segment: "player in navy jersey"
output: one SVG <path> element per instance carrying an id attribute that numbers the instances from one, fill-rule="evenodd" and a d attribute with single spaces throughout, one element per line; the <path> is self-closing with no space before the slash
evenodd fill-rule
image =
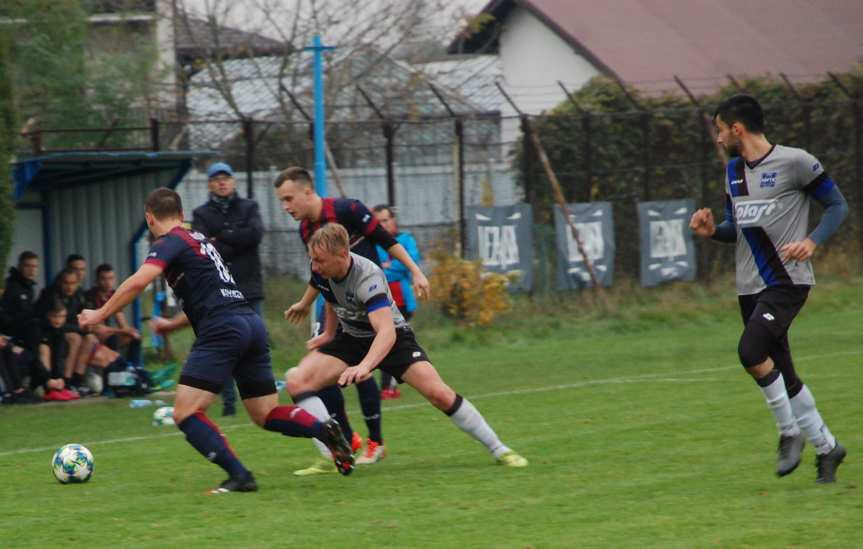
<path id="1" fill-rule="evenodd" d="M 815 279 L 810 259 L 815 249 L 836 231 L 847 213 L 847 203 L 838 188 L 815 157 L 801 149 L 771 144 L 764 135 L 764 120 L 761 106 L 753 97 L 737 95 L 720 104 L 714 116 L 718 141 L 733 158 L 728 162 L 726 177 L 726 208 L 724 220 L 716 226 L 711 209 L 700 209 L 693 214 L 689 225 L 696 234 L 726 242 L 736 242 L 736 282 L 744 328 L 738 347 L 741 363 L 758 384 L 775 419 L 780 432 L 776 473 L 780 476 L 788 475 L 799 465 L 806 438 L 816 447 L 817 483 L 834 482 L 837 469 L 847 452 L 830 432 L 816 407 L 812 393 L 797 375 L 790 352 L 788 329 L 804 304 Z M 826 208 L 814 231 L 808 231 L 809 207 L 813 200 Z"/>
<path id="2" fill-rule="evenodd" d="M 207 417 L 206 411 L 224 385 L 233 375 L 250 418 L 260 427 L 286 435 L 319 439 L 327 447 L 342 474 L 349 474 L 354 466 L 351 450 L 335 420 L 319 421 L 297 406 L 279 406 L 270 360 L 266 329 L 261 319 L 249 305 L 215 248 L 202 234 L 184 229 L 182 206 L 179 195 L 171 189 L 162 188 L 152 191 L 146 201 L 146 223 L 156 239 L 144 264 L 117 288 L 113 296 L 98 310 L 86 309 L 77 316 L 81 327 L 100 324 L 128 304 L 157 277 L 163 274 L 182 303 L 186 321 L 193 327 L 196 339 L 181 373 L 174 405 L 174 421 L 193 447 L 228 473 L 229 478 L 211 493 L 254 491 L 258 489 L 254 477 L 240 461 L 217 426 Z"/>
<path id="3" fill-rule="evenodd" d="M 305 245 L 316 230 L 330 223 L 340 223 L 349 232 L 351 251 L 379 264 L 379 258 L 375 246 L 379 245 L 393 257 L 401 261 L 412 273 L 414 286 L 418 297 L 428 296 L 428 280 L 402 245 L 380 225 L 375 215 L 361 201 L 342 198 L 322 198 L 315 191 L 311 175 L 302 167 L 291 167 L 282 171 L 274 182 L 277 195 L 285 211 L 300 222 L 300 236 Z M 378 462 L 385 454 L 381 429 L 381 412 L 380 393 L 373 377 L 357 383 L 360 404 L 369 432 L 366 450 L 356 464 L 368 464 Z M 338 387 L 331 386 L 320 390 L 319 395 L 330 412 L 334 414 L 350 438 L 351 433 L 344 410 L 344 399 Z M 292 305 L 285 313 L 285 318 L 292 322 L 298 322 L 306 316 L 318 294 L 314 287 L 309 286 L 300 301 Z M 320 460 L 308 468 L 296 472 L 300 475 L 313 474 L 333 471 L 327 460 Z"/>

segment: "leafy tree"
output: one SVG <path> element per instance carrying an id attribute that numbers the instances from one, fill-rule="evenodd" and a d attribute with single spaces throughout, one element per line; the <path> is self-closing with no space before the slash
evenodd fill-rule
<path id="1" fill-rule="evenodd" d="M 11 167 L 14 151 L 14 139 L 16 123 L 15 111 L 13 105 L 13 89 L 10 75 L 9 52 L 9 35 L 0 27 L 0 265 L 5 265 L 11 245 L 14 228 L 14 209 L 12 203 Z"/>

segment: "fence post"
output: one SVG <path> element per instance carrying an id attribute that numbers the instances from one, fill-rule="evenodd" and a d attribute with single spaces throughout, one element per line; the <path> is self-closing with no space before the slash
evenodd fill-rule
<path id="1" fill-rule="evenodd" d="M 467 244 L 466 239 L 467 235 L 465 211 L 464 188 L 465 167 L 464 152 L 464 125 L 463 118 L 455 113 L 450 106 L 443 95 L 439 92 L 435 86 L 429 83 L 430 88 L 438 99 L 443 105 L 450 116 L 454 118 L 454 134 L 456 141 L 456 150 L 455 150 L 457 166 L 456 178 L 458 198 L 460 257 L 464 257 Z"/>
<path id="2" fill-rule="evenodd" d="M 246 177 L 247 176 L 247 196 L 250 200 L 254 198 L 253 173 L 255 146 L 254 139 L 254 121 L 250 118 L 244 118 L 242 121 L 242 126 L 245 145 Z"/>
<path id="3" fill-rule="evenodd" d="M 151 150 L 154 151 L 160 151 L 160 129 L 159 120 L 155 118 L 150 118 L 149 123 L 150 134 Z"/>

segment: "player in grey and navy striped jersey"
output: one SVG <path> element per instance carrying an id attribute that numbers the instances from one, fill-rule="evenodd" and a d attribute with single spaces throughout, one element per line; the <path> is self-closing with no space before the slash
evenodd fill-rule
<path id="1" fill-rule="evenodd" d="M 308 245 L 313 275 L 310 284 L 320 291 L 327 303 L 324 332 L 306 342 L 309 352 L 297 367 L 289 370 L 286 376 L 287 390 L 297 404 L 317 417 L 328 418 L 327 409 L 316 393 L 320 388 L 337 382 L 343 386 L 359 382 L 370 377 L 377 367 L 414 388 L 433 405 L 450 417 L 453 423 L 484 445 L 500 464 L 512 467 L 527 467 L 528 461 L 504 445 L 471 402 L 457 393 L 444 382 L 415 338 L 412 330 L 394 303 L 383 271 L 372 261 L 350 251 L 348 233 L 339 223 L 329 223 L 316 231 L 310 238 Z M 326 449 L 317 443 L 323 453 Z"/>
<path id="2" fill-rule="evenodd" d="M 716 225 L 710 209 L 703 208 L 693 214 L 689 225 L 696 234 L 726 242 L 736 242 L 736 286 L 745 327 L 738 346 L 741 363 L 758 383 L 777 422 L 780 434 L 776 475 L 785 476 L 797 468 L 806 438 L 816 449 L 817 482 L 835 482 L 835 472 L 847 453 L 824 423 L 809 389 L 796 374 L 788 341 L 788 328 L 802 307 L 815 280 L 810 259 L 815 249 L 836 231 L 847 213 L 847 204 L 838 187 L 813 155 L 801 149 L 772 144 L 765 138 L 763 113 L 760 104 L 752 97 L 739 95 L 722 102 L 714 116 L 718 141 L 732 157 L 726 169 L 726 205 L 724 221 Z M 826 209 L 813 232 L 808 232 L 809 209 L 812 201 L 818 202 Z"/>

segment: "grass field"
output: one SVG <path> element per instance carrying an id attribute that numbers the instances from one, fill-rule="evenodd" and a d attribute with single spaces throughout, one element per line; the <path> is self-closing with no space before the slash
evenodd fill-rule
<path id="1" fill-rule="evenodd" d="M 826 420 L 850 453 L 834 486 L 816 485 L 812 446 L 804 451 L 804 464 L 791 476 L 779 480 L 773 475 L 776 430 L 758 389 L 737 364 L 736 345 L 741 325 L 730 285 L 712 294 L 693 285 L 654 291 L 649 299 L 617 299 L 614 313 L 601 319 L 582 303 L 554 303 L 559 313 L 542 315 L 544 302 L 522 303 L 493 330 L 460 329 L 431 314 L 418 320 L 419 337 L 447 382 L 474 402 L 505 442 L 531 460 L 528 469 L 511 470 L 495 465 L 486 451 L 408 389 L 401 400 L 384 402 L 384 431 L 390 455 L 380 464 L 356 470 L 352 476 L 296 477 L 289 474 L 315 457 L 310 442 L 257 430 L 242 416 L 224 421 L 214 414 L 247 466 L 255 472 L 262 490 L 254 494 L 204 495 L 225 476 L 193 451 L 174 429 L 150 427 L 152 408 L 130 409 L 126 400 L 0 408 L 0 547 L 42 547 L 75 543 L 88 547 L 650 547 L 854 547 L 863 545 L 860 449 L 863 445 L 859 380 L 863 351 L 863 278 L 828 281 L 817 288 L 792 329 L 792 346 L 802 378 L 810 385 Z M 58 485 L 48 466 L 54 448 L 71 441 L 86 444 L 96 456 L 94 479 L 83 485 Z M 302 351 L 281 326 L 273 330 L 280 374 Z M 363 430 L 353 388 L 347 391 L 350 412 L 357 429 Z"/>

